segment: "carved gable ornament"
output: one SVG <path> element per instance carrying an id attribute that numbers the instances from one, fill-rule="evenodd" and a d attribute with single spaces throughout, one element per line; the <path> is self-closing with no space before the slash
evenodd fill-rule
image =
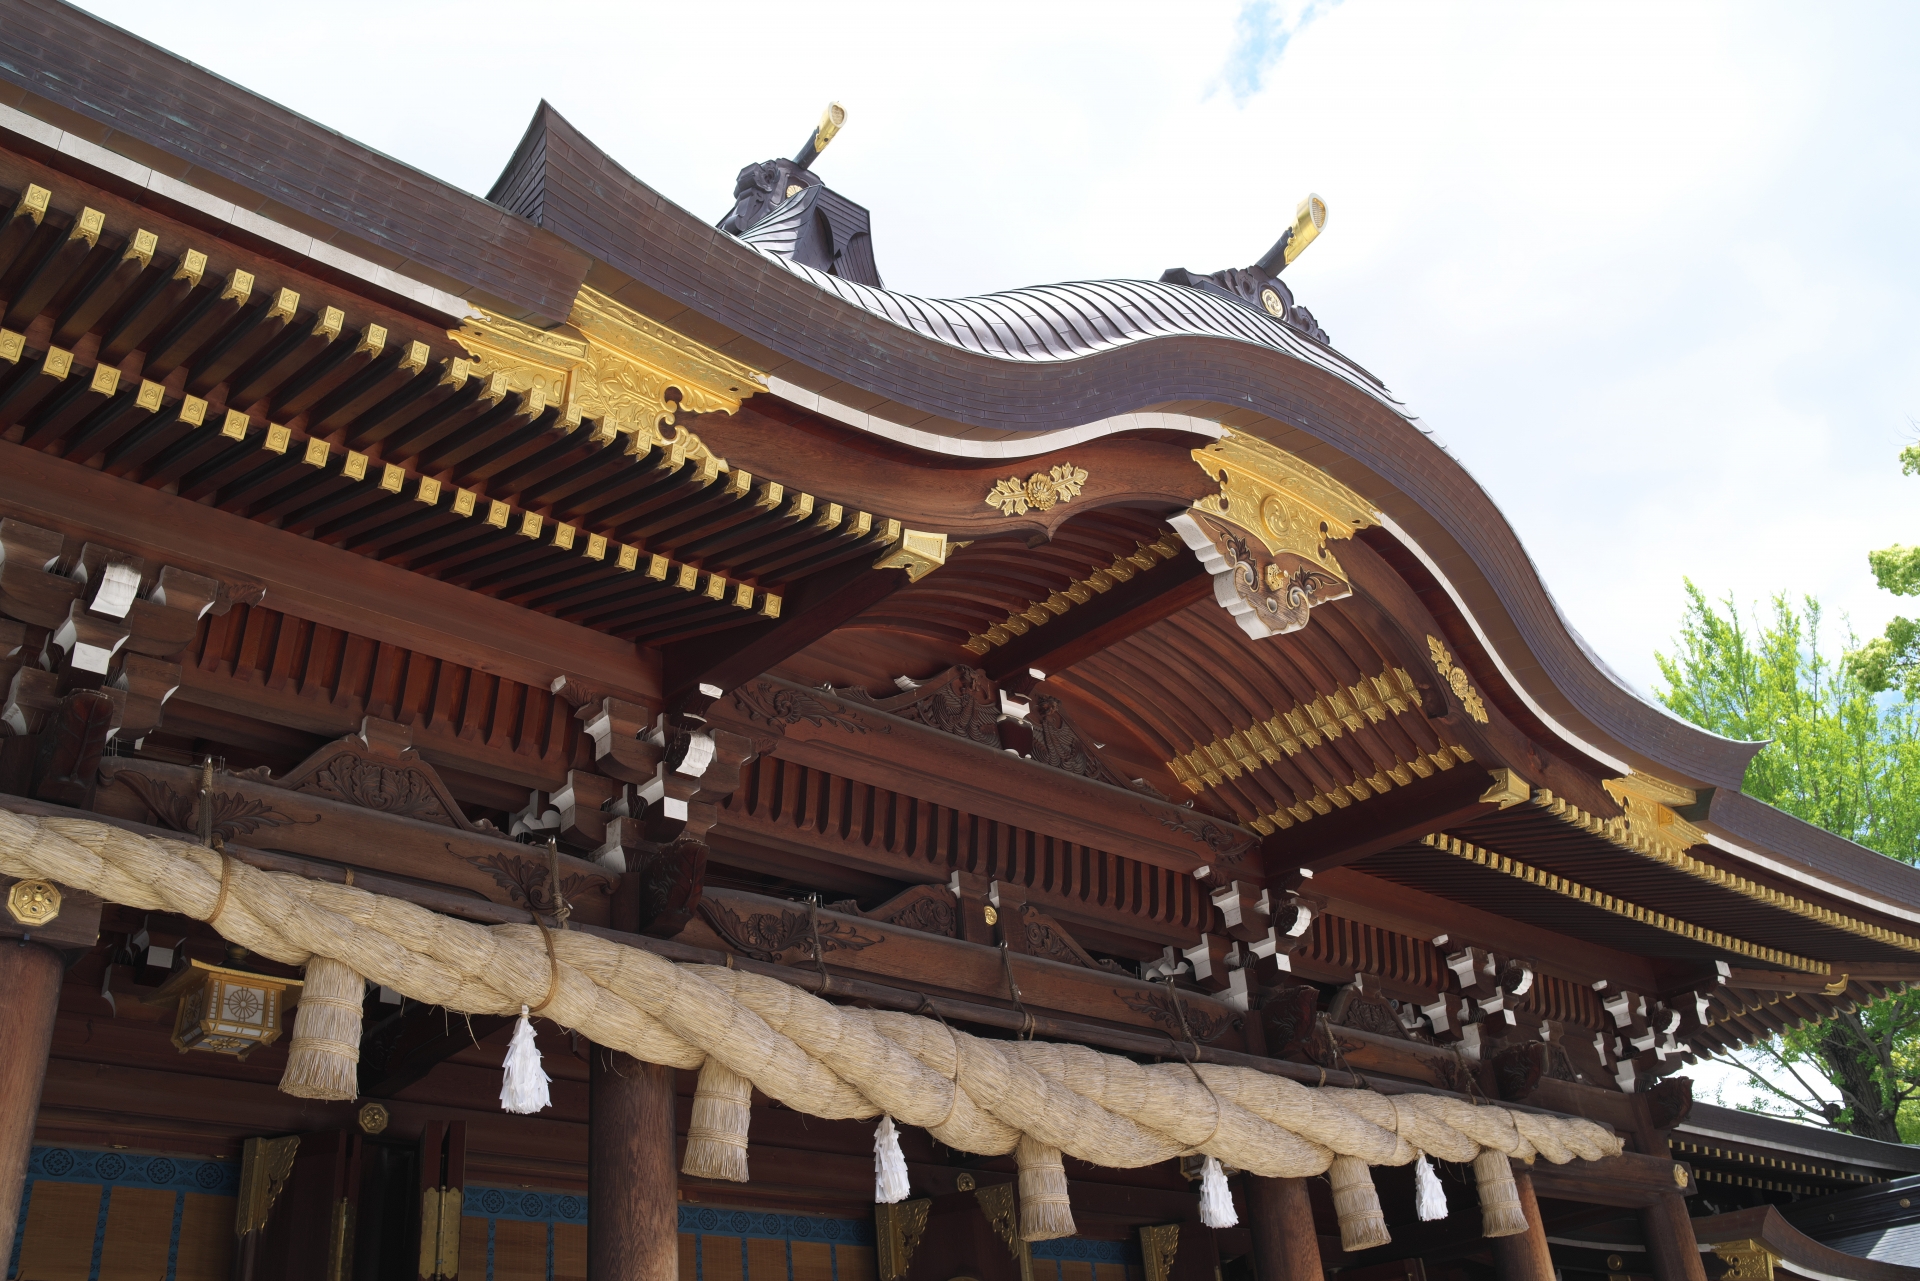
<path id="1" fill-rule="evenodd" d="M 627 452 L 639 456 L 656 446 L 688 458 L 707 459 L 711 453 L 690 431 L 678 430 L 669 438 L 660 427 L 673 424 L 676 413 L 734 412 L 745 398 L 765 388 L 763 373 L 688 338 L 584 285 L 573 302 L 568 324 L 548 331 L 484 312 L 449 333 L 472 354 L 475 374 L 498 380 L 499 390 L 524 394 L 537 412 L 547 406 L 560 406 L 560 425 L 570 431 L 584 419 L 594 423 L 596 440 L 628 436 Z"/>
<path id="2" fill-rule="evenodd" d="M 1170 522 L 1212 575 L 1217 602 L 1234 616 L 1241 629 L 1256 639 L 1292 632 L 1306 626 L 1312 607 L 1351 595 L 1351 587 L 1330 545 L 1376 523 L 1379 515 L 1360 495 L 1305 462 L 1249 434 L 1228 430 L 1221 439 L 1191 455 L 1221 485 L 1219 494 L 1202 499 Z"/>
<path id="3" fill-rule="evenodd" d="M 432 766 L 411 746 L 409 729 L 403 725 L 366 717 L 359 733 L 334 741 L 313 754 L 277 783 L 285 789 L 375 811 L 468 831 L 476 830 Z"/>

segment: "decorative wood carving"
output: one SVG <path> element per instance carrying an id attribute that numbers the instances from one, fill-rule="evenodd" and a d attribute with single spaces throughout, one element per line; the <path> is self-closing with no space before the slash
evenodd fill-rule
<path id="1" fill-rule="evenodd" d="M 1137 784 L 1121 776 L 1101 759 L 1067 716 L 1060 700 L 1049 695 L 1037 694 L 1031 698 L 1031 710 L 1025 720 L 1033 736 L 1028 756 L 1037 762 L 1118 787 L 1160 795 L 1143 783 Z"/>
<path id="2" fill-rule="evenodd" d="M 1269 989 L 1259 1011 L 1267 1053 L 1275 1058 L 1312 1057 L 1308 1050 L 1317 1032 L 1319 1016 L 1319 989 L 1307 984 L 1289 985 Z"/>
<path id="3" fill-rule="evenodd" d="M 984 499 L 986 504 L 999 510 L 1003 516 L 1023 515 L 1031 508 L 1045 513 L 1056 504 L 1070 501 L 1081 493 L 1089 477 L 1087 470 L 1064 461 L 1047 471 L 1036 471 L 1024 479 L 1016 475 L 998 480 Z"/>
<path id="4" fill-rule="evenodd" d="M 199 829 L 202 802 L 197 785 L 179 780 L 153 777 L 134 768 L 121 768 L 112 773 L 110 781 L 129 787 L 165 825 L 181 832 L 196 833 Z M 275 828 L 302 822 L 313 824 L 321 821 L 316 817 L 298 819 L 276 808 L 271 800 L 217 788 L 218 781 L 235 776 L 217 773 L 215 790 L 211 793 L 213 833 L 223 841 L 239 841 L 263 828 Z"/>
<path id="5" fill-rule="evenodd" d="M 709 850 L 698 840 L 680 839 L 664 848 L 629 856 L 627 876 L 638 879 L 638 909 L 636 925 L 639 932 L 656 937 L 670 938 L 680 933 L 691 919 L 701 899 Z"/>
<path id="6" fill-rule="evenodd" d="M 1000 716 L 998 691 L 984 673 L 961 664 L 902 694 L 876 700 L 859 687 L 835 691 L 837 696 L 849 701 L 867 703 L 880 710 L 993 748 L 1002 746 L 998 725 Z"/>
<path id="7" fill-rule="evenodd" d="M 858 719 L 844 714 L 838 709 L 806 691 L 782 686 L 763 679 L 733 690 L 733 704 L 751 721 L 762 722 L 775 727 L 793 726 L 803 721 L 816 727 L 831 727 L 862 735 L 868 733 L 868 726 Z M 890 733 L 890 727 L 883 724 L 877 726 L 880 733 Z"/>
<path id="8" fill-rule="evenodd" d="M 1127 848 L 1136 857 L 1190 873 L 1196 866 L 1237 863 L 1258 841 L 1252 832 L 1132 791 L 1130 805 L 1115 805 L 1112 787 L 1092 780 L 1033 769 L 1019 758 L 980 742 L 956 755 L 949 735 L 930 726 L 870 714 L 868 705 L 852 704 L 829 690 L 813 691 L 765 677 L 735 692 L 733 700 L 709 708 L 714 727 L 753 733 L 757 725 L 768 725 L 785 741 L 761 741 L 762 755 L 777 751 L 784 759 L 862 779 L 956 808 L 981 806 L 982 796 L 992 799 L 986 816 L 1047 832 L 1049 836 L 1110 848 Z M 893 735 L 887 743 L 864 741 L 870 728 Z"/>
<path id="9" fill-rule="evenodd" d="M 726 904 L 707 896 L 699 901 L 699 913 L 715 931 L 738 951 L 760 961 L 773 962 L 781 959 L 782 954 L 797 949 L 807 958 L 814 958 L 816 937 L 820 953 L 844 950 L 859 951 L 881 942 L 879 937 L 861 933 L 849 920 L 816 912 L 782 909 L 741 914 Z"/>
<path id="10" fill-rule="evenodd" d="M 956 937 L 959 913 L 954 896 L 945 886 L 922 885 L 910 888 L 865 914 L 870 919 L 939 936 Z"/>
<path id="11" fill-rule="evenodd" d="M 1232 866 L 1238 866 L 1253 843 L 1253 838 L 1244 832 L 1188 810 L 1169 808 L 1143 811 L 1156 817 L 1161 824 L 1206 847 L 1213 856 L 1211 862 Z"/>
<path id="12" fill-rule="evenodd" d="M 462 861 L 491 878 L 504 894 L 507 902 L 540 915 L 552 916 L 558 907 L 553 898 L 553 880 L 551 859 L 543 853 L 534 853 L 529 846 L 529 854 L 519 855 L 498 851 L 463 856 Z M 608 890 L 605 882 L 585 872 L 562 872 L 559 888 L 570 906 L 590 895 L 604 895 Z"/>
<path id="13" fill-rule="evenodd" d="M 307 855 L 474 892 L 485 900 L 551 912 L 551 858 L 544 849 L 511 842 L 489 831 L 468 829 L 358 806 L 319 793 L 291 791 L 267 777 L 264 769 L 215 776 L 213 828 L 223 839 L 257 847 Z M 168 827 L 198 835 L 200 773 L 189 766 L 105 756 L 100 763 L 101 785 L 95 807 L 105 813 L 144 820 L 151 814 Z M 562 891 L 573 904 L 576 923 L 606 924 L 615 874 L 562 852 Z"/>
<path id="14" fill-rule="evenodd" d="M 1371 975 L 1362 973 L 1336 993 L 1329 1008 L 1328 1021 L 1333 1026 L 1350 1028 L 1396 1039 L 1410 1039 L 1390 1000 L 1380 993 L 1378 979 Z"/>
<path id="15" fill-rule="evenodd" d="M 1230 1029 L 1234 1021 L 1231 1013 L 1218 1005 L 1210 1008 L 1185 994 L 1176 997 L 1158 985 L 1136 990 L 1114 989 L 1114 993 L 1135 1013 L 1143 1016 L 1175 1039 L 1183 1041 L 1190 1039 L 1206 1045 L 1218 1039 Z"/>
<path id="16" fill-rule="evenodd" d="M 1027 954 L 1065 964 L 1091 968 L 1102 968 L 1071 936 L 1057 921 L 1030 904 L 1018 905 L 1017 912 L 1002 913 L 1002 921 L 1020 932 L 1020 949 Z M 1016 917 L 1011 922 L 1007 921 L 1008 916 Z"/>
<path id="17" fill-rule="evenodd" d="M 288 790 L 322 797 L 367 809 L 468 831 L 475 830 L 431 765 L 412 746 L 408 726 L 367 716 L 359 734 L 343 738 L 313 754 L 278 783 Z"/>

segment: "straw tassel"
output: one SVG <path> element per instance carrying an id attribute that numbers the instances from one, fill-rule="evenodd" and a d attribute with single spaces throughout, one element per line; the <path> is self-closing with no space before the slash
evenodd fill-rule
<path id="1" fill-rule="evenodd" d="M 875 1133 L 875 1200 L 877 1204 L 896 1204 L 910 1196 L 910 1183 L 896 1128 L 890 1115 L 884 1115 Z"/>
<path id="2" fill-rule="evenodd" d="M 1513 1176 L 1510 1159 L 1506 1154 L 1494 1149 L 1484 1149 L 1473 1162 L 1477 1181 L 1483 1221 L 1483 1236 L 1490 1238 L 1521 1234 L 1528 1231 L 1528 1225 Z"/>
<path id="3" fill-rule="evenodd" d="M 739 1182 L 748 1182 L 747 1137 L 750 1119 L 751 1082 L 710 1056 L 699 1070 L 682 1172 L 691 1176 Z"/>
<path id="4" fill-rule="evenodd" d="M 1239 1221 L 1221 1165 L 1217 1159 L 1210 1155 L 1205 1158 L 1201 1182 L 1200 1217 L 1204 1226 L 1217 1229 L 1235 1227 Z"/>
<path id="5" fill-rule="evenodd" d="M 366 986 L 364 979 L 347 965 L 337 960 L 316 956 L 307 963 L 288 1056 L 278 1089 L 296 1097 L 335 1101 L 351 1100 L 357 1097 L 357 1071 Z"/>
<path id="6" fill-rule="evenodd" d="M 1329 1170 L 1333 1198 L 1341 1234 L 1343 1251 L 1351 1253 L 1387 1244 L 1391 1241 L 1368 1165 L 1364 1160 L 1353 1156 L 1339 1156 L 1334 1159 Z"/>
<path id="7" fill-rule="evenodd" d="M 1016 1146 L 1021 1239 L 1028 1243 L 1073 1236 L 1075 1232 L 1062 1157 L 1059 1151 L 1022 1134 Z"/>
<path id="8" fill-rule="evenodd" d="M 527 1006 L 523 1005 L 506 1054 L 500 1098 L 502 1108 L 510 1113 L 531 1114 L 550 1106 L 549 1078 L 543 1068 Z"/>
<path id="9" fill-rule="evenodd" d="M 1424 1222 L 1444 1220 L 1449 1212 L 1444 1189 L 1425 1153 L 1421 1153 L 1415 1165 L 1416 1209 L 1418 1218 Z"/>

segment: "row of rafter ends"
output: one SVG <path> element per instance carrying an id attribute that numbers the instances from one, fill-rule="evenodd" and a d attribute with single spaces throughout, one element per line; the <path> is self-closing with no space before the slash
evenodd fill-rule
<path id="1" fill-rule="evenodd" d="M 1065 614 L 1076 604 L 1086 604 L 1097 594 L 1108 592 L 1118 583 L 1130 581 L 1136 573 L 1152 569 L 1184 551 L 1184 544 L 1177 535 L 1170 532 L 1151 543 L 1137 542 L 1135 552 L 1116 555 L 1111 565 L 1091 569 L 1086 577 L 1073 580 L 1043 600 L 1030 602 L 1022 609 L 1010 612 L 1006 618 L 963 642 L 965 648 L 977 655 L 983 655 L 1038 626 L 1043 626 L 1053 618 Z"/>
<path id="2" fill-rule="evenodd" d="M 1165 766 L 1188 790 L 1196 794 L 1333 739 L 1409 710 L 1417 696 L 1411 679 L 1403 669 L 1394 669 L 1285 711 L 1275 711 L 1271 718 L 1173 757 Z M 1246 821 L 1264 836 L 1386 792 L 1394 785 L 1404 786 L 1473 759 L 1468 749 L 1443 744 L 1439 750 L 1395 762 L 1328 792 L 1322 792 Z"/>
<path id="3" fill-rule="evenodd" d="M 1720 1160 L 1753 1165 L 1787 1174 L 1799 1174 L 1836 1182 L 1871 1183 L 1887 1181 L 1877 1176 L 1800 1161 L 1758 1154 L 1738 1149 L 1728 1149 L 1677 1139 L 1668 1139 L 1670 1153 L 1676 1156 Z"/>
<path id="4" fill-rule="evenodd" d="M 1602 838 L 1622 849 L 1763 904 L 1851 934 L 1905 950 L 1920 952 L 1920 938 L 1875 925 L 1779 891 L 1687 854 L 1683 849 L 1660 844 L 1632 831 L 1624 818 L 1600 818 L 1542 788 L 1531 798 L 1534 805 L 1574 827 Z"/>
<path id="5" fill-rule="evenodd" d="M 1442 833 L 1434 833 L 1421 838 L 1425 845 L 1570 899 L 1698 943 L 1752 959 L 1809 973 L 1827 974 L 1832 970 L 1828 964 L 1754 943 L 1672 917 Z"/>
<path id="6" fill-rule="evenodd" d="M 611 561 L 624 571 L 644 571 L 646 576 L 768 618 L 779 618 L 782 595 L 592 533 L 583 536 L 576 526 L 467 489 L 445 486 L 433 477 L 415 477 L 414 500 L 432 507 L 450 492 L 449 511 L 464 518 L 480 514 L 485 525 L 514 532 L 594 561 Z M 848 515 L 839 503 L 817 504 L 810 493 L 787 494 L 778 482 L 762 481 L 756 486 L 752 474 L 705 453 L 691 460 L 702 469 L 701 482 L 709 485 L 724 475 L 727 493 L 770 512 L 779 510 L 792 521 L 806 520 L 823 531 L 841 530 L 850 539 L 870 537 L 877 548 L 899 541 L 901 522 L 860 511 Z M 339 475 L 354 481 L 373 480 L 383 490 L 400 495 L 410 476 L 404 467 L 376 462 L 357 450 L 336 451 L 324 438 L 299 436 L 288 426 L 270 422 L 257 429 L 247 413 L 226 409 L 218 434 L 239 443 L 252 438 L 263 451 L 283 455 L 297 445 L 302 462 L 318 470 L 335 464 Z M 149 380 L 122 389 L 119 369 L 102 362 L 91 374 L 90 390 L 102 396 L 132 395 L 139 410 L 158 414 L 169 394 L 163 384 Z M 185 395 L 178 404 L 178 421 L 196 430 L 205 426 L 210 405 L 200 397 Z M 72 352 L 54 346 L 47 351 L 40 368 L 47 376 L 63 380 L 72 372 Z M 0 362 L 17 363 L 24 353 L 24 335 L 0 328 Z M 403 364 L 423 372 L 429 355 L 425 343 L 413 343 Z M 472 368 L 471 362 L 455 359 L 448 362 L 447 377 L 462 383 Z M 376 352 L 384 343 L 385 331 L 370 324 L 360 340 Z M 690 459 L 669 446 L 662 466 L 675 471 Z M 338 309 L 329 308 L 321 323 L 338 330 Z"/>

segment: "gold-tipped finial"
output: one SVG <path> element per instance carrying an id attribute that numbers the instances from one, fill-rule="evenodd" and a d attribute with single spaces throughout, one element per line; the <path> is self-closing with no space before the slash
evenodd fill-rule
<path id="1" fill-rule="evenodd" d="M 1327 211 L 1324 201 L 1316 194 L 1310 194 L 1300 202 L 1284 251 L 1284 261 L 1290 265 L 1318 235 L 1326 223 Z"/>
<path id="2" fill-rule="evenodd" d="M 1300 202 L 1293 222 L 1269 251 L 1255 264 L 1259 269 L 1276 276 L 1295 260 L 1323 229 L 1327 218 L 1327 205 L 1318 195 L 1311 193 Z"/>
<path id="3" fill-rule="evenodd" d="M 793 159 L 798 168 L 807 169 L 844 126 L 847 112 L 839 102 L 830 102 L 823 112 L 818 124 L 806 143 Z"/>

